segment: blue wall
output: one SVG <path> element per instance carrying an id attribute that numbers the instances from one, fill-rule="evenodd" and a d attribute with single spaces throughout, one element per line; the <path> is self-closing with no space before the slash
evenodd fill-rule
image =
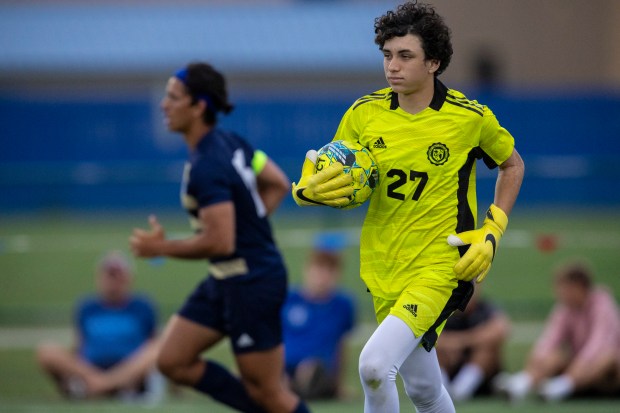
<path id="1" fill-rule="evenodd" d="M 95 208 L 176 207 L 179 177 L 186 152 L 180 138 L 164 130 L 157 100 L 148 94 L 91 96 L 12 94 L 0 94 L 0 148 L 0 210 L 51 208 Z M 552 204 L 571 205 L 620 205 L 620 172 L 616 165 L 620 152 L 620 97 L 597 94 L 494 94 L 482 93 L 479 100 L 492 108 L 501 122 L 516 137 L 518 149 L 526 161 L 527 173 L 519 203 L 530 205 Z M 236 110 L 228 117 L 222 119 L 222 126 L 235 129 L 265 151 L 280 164 L 292 180 L 296 180 L 305 151 L 310 148 L 317 148 L 331 139 L 341 116 L 356 96 L 261 99 L 238 97 Z M 483 199 L 490 198 L 493 188 L 494 173 L 486 172 L 481 164 L 479 169 L 482 182 L 479 190 Z"/>
<path id="2" fill-rule="evenodd" d="M 0 5 L 0 74 L 3 86 L 17 87 L 8 79 L 36 79 L 49 90 L 17 89 L 0 91 L 0 211 L 43 208 L 176 207 L 181 166 L 186 154 L 180 138 L 164 130 L 158 105 L 162 91 L 133 92 L 114 90 L 74 91 L 50 90 L 44 79 L 109 79 L 118 76 L 141 79 L 142 88 L 147 79 L 163 77 L 184 62 L 204 57 L 227 73 L 266 76 L 272 79 L 283 73 L 303 78 L 304 73 L 344 76 L 376 73 L 379 55 L 372 39 L 374 17 L 395 6 L 391 0 L 367 2 L 299 2 L 247 5 L 201 2 L 182 5 L 171 2 L 114 5 L 103 2 L 48 4 L 44 2 L 7 2 Z M 467 94 L 490 106 L 517 140 L 517 146 L 526 161 L 526 177 L 519 203 L 530 204 L 620 205 L 620 169 L 615 165 L 620 154 L 620 96 L 589 92 L 518 91 L 492 94 L 472 92 Z M 298 90 L 287 98 L 236 96 L 237 110 L 221 124 L 236 129 L 278 161 L 292 180 L 297 179 L 304 152 L 330 140 L 343 112 L 357 95 L 314 96 Z M 481 167 L 479 191 L 484 201 L 492 196 L 494 175 Z"/>

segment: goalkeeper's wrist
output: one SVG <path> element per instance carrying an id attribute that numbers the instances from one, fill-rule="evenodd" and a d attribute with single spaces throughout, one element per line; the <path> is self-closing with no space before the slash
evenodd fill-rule
<path id="1" fill-rule="evenodd" d="M 503 235 L 507 227 L 508 223 L 508 217 L 504 211 L 500 208 L 494 204 L 491 204 L 486 213 L 485 224 L 493 224 L 498 227 L 498 228 Z"/>

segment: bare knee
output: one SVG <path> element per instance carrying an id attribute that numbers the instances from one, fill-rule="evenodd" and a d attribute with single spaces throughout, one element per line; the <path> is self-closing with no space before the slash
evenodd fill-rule
<path id="1" fill-rule="evenodd" d="M 200 376 L 196 374 L 193 371 L 196 370 L 195 363 L 188 364 L 184 362 L 160 353 L 156 360 L 157 367 L 162 374 L 175 383 L 185 385 L 192 385 L 196 383 Z M 195 361 L 199 363 L 199 360 Z"/>
<path id="2" fill-rule="evenodd" d="M 62 347 L 56 344 L 52 343 L 43 343 L 37 347 L 36 352 L 36 358 L 38 365 L 46 369 L 55 364 L 55 362 L 61 355 L 69 353 L 68 351 Z"/>

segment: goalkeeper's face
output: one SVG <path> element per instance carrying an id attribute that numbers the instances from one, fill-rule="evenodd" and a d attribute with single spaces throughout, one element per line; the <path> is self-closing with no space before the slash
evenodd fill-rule
<path id="1" fill-rule="evenodd" d="M 192 105 L 192 99 L 185 86 L 177 77 L 171 77 L 168 81 L 166 88 L 166 94 L 161 103 L 161 107 L 164 114 L 164 121 L 168 129 L 175 132 L 184 133 L 190 129 L 194 122 L 201 122 L 204 103 L 199 102 Z"/>
<path id="2" fill-rule="evenodd" d="M 439 66 L 439 61 L 432 59 L 427 59 L 419 37 L 408 33 L 407 35 L 394 37 L 386 41 L 382 49 L 384 57 L 384 70 L 386 78 L 393 90 L 398 93 L 409 94 L 414 93 L 434 83 L 434 74 Z"/>

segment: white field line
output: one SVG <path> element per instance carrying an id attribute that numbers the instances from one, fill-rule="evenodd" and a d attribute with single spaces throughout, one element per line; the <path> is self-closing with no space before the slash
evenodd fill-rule
<path id="1" fill-rule="evenodd" d="M 71 345 L 73 334 L 70 328 L 58 327 L 59 328 L 41 327 L 5 327 L 0 329 L 0 349 L 6 349 L 33 348 L 42 343 L 48 341 L 68 346 Z"/>
<path id="2" fill-rule="evenodd" d="M 99 233 L 95 234 L 61 234 L 57 235 L 39 234 L 21 234 L 0 236 L 0 254 L 45 253 L 78 252 L 98 252 L 117 244 L 119 240 L 128 240 L 129 233 Z M 620 249 L 620 232 L 616 231 L 596 230 L 587 231 L 567 230 L 552 234 L 556 239 L 559 247 L 566 248 L 593 249 Z M 276 237 L 279 245 L 295 248 L 310 248 L 317 230 L 305 229 L 288 229 L 276 231 Z M 535 247 L 538 235 L 530 231 L 512 229 L 502 239 L 502 248 L 510 248 L 525 249 Z M 359 245 L 360 227 L 347 227 L 337 229 L 346 235 L 350 246 Z M 172 237 L 184 237 L 188 234 L 171 234 Z"/>
<path id="3" fill-rule="evenodd" d="M 68 346 L 72 343 L 72 331 L 70 327 L 5 327 L 0 329 L 0 350 L 19 349 L 33 349 L 39 344 L 47 341 L 62 344 Z M 543 326 L 542 322 L 519 322 L 513 324 L 510 338 L 510 342 L 516 344 L 531 344 L 539 336 Z M 360 345 L 366 342 L 376 328 L 376 324 L 372 323 L 360 323 L 353 331 L 350 337 L 351 343 Z"/>

